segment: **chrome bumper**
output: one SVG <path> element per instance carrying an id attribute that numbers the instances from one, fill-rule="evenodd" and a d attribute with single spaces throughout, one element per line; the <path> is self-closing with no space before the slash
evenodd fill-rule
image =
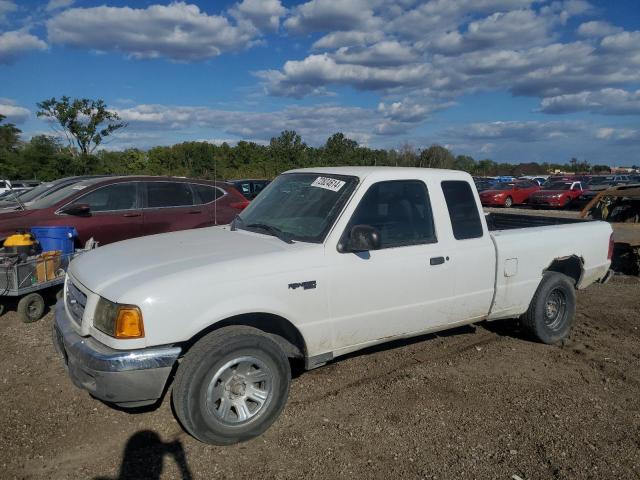
<path id="1" fill-rule="evenodd" d="M 160 347 L 131 350 L 117 350 L 110 348 L 90 337 L 82 337 L 76 333 L 66 312 L 62 299 L 55 306 L 55 319 L 53 327 L 53 343 L 64 361 L 66 369 L 75 386 L 90 392 L 96 398 L 125 407 L 134 407 L 153 404 L 161 397 L 170 374 L 181 352 L 181 347 Z"/>

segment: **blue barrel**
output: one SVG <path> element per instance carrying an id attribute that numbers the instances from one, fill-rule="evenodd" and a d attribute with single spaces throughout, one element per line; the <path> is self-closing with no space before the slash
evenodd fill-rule
<path id="1" fill-rule="evenodd" d="M 74 241 L 77 236 L 77 232 L 74 227 L 62 226 L 49 226 L 47 227 L 31 227 L 31 233 L 33 234 L 40 244 L 43 252 L 50 251 L 61 251 L 63 255 L 66 254 L 70 254 L 74 252 Z"/>

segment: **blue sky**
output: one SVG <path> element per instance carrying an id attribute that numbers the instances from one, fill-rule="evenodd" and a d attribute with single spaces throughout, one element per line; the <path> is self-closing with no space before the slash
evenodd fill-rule
<path id="1" fill-rule="evenodd" d="M 613 165 L 640 164 L 640 4 L 635 0 L 600 1 L 572 0 L 312 0 L 304 3 L 275 0 L 202 1 L 196 2 L 55 0 L 39 1 L 0 0 L 0 112 L 23 129 L 24 137 L 51 132 L 49 125 L 35 116 L 37 101 L 54 96 L 102 98 L 130 125 L 107 145 L 115 149 L 170 144 L 186 140 L 267 142 L 285 128 L 297 130 L 308 144 L 319 145 L 337 130 L 371 147 L 397 148 L 408 143 L 419 149 L 438 142 L 457 153 L 510 162 L 542 161 L 567 162 L 571 157 Z"/>

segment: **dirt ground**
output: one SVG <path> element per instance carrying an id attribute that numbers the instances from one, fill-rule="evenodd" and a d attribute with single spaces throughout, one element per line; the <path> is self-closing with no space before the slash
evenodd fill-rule
<path id="1" fill-rule="evenodd" d="M 13 311 L 0 318 L 0 477 L 37 479 L 250 478 L 305 478 L 548 479 L 640 479 L 640 278 L 617 276 L 608 285 L 596 285 L 579 293 L 576 326 L 565 346 L 548 346 L 527 341 L 511 323 L 480 324 L 368 351 L 299 375 L 293 381 L 290 400 L 282 416 L 265 435 L 244 444 L 228 447 L 213 447 L 199 443 L 181 431 L 173 417 L 167 397 L 156 410 L 134 413 L 112 409 L 72 386 L 50 341 L 52 314 L 36 324 L 21 324 Z"/>

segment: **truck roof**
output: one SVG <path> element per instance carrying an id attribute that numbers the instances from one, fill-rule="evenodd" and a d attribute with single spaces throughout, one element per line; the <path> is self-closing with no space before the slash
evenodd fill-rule
<path id="1" fill-rule="evenodd" d="M 371 176 L 373 180 L 383 180 L 391 178 L 412 178 L 428 176 L 440 180 L 444 180 L 459 179 L 467 181 L 471 181 L 471 176 L 467 173 L 462 171 L 446 169 L 440 169 L 417 167 L 398 167 L 376 166 L 340 166 L 336 167 L 328 167 L 306 168 L 290 170 L 283 173 L 311 173 L 355 176 L 361 179 Z"/>

